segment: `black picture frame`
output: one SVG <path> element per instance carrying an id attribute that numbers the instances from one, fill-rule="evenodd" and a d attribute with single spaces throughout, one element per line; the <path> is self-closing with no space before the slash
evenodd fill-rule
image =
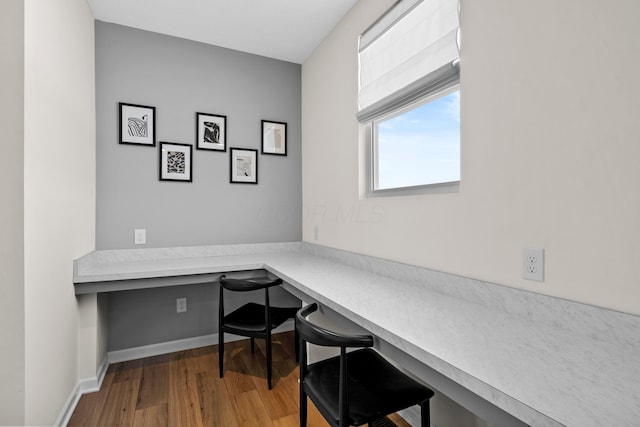
<path id="1" fill-rule="evenodd" d="M 196 112 L 196 149 L 226 152 L 227 148 L 227 117 L 223 115 Z"/>
<path id="2" fill-rule="evenodd" d="M 156 122 L 155 117 L 156 109 L 154 106 L 150 106 L 120 102 L 118 103 L 119 117 L 119 144 L 128 144 L 148 146 L 152 147 L 156 146 Z"/>
<path id="3" fill-rule="evenodd" d="M 251 184 L 258 184 L 258 149 L 236 148 L 230 147 L 230 183 Z"/>
<path id="4" fill-rule="evenodd" d="M 159 181 L 192 182 L 192 145 L 161 141 L 159 152 Z"/>
<path id="5" fill-rule="evenodd" d="M 283 122 L 268 120 L 261 120 L 261 132 L 262 138 L 261 153 L 265 155 L 270 155 L 287 156 L 287 123 Z"/>

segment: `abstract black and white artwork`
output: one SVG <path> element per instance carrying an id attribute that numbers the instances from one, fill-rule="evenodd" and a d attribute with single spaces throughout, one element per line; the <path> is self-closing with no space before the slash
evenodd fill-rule
<path id="1" fill-rule="evenodd" d="M 287 156 L 287 123 L 273 121 L 263 120 L 261 121 L 262 143 L 262 154 L 278 155 Z"/>
<path id="2" fill-rule="evenodd" d="M 192 182 L 192 145 L 167 142 L 160 142 L 160 153 L 159 166 L 160 172 L 159 177 L 161 181 L 177 181 Z"/>
<path id="3" fill-rule="evenodd" d="M 204 150 L 226 151 L 226 116 L 196 112 L 196 148 Z"/>
<path id="4" fill-rule="evenodd" d="M 133 144 L 155 146 L 155 107 L 124 103 L 119 103 L 119 144 Z"/>
<path id="5" fill-rule="evenodd" d="M 235 148 L 230 148 L 230 183 L 241 183 L 258 184 L 258 155 L 257 157 L 258 150 L 253 149 Z"/>

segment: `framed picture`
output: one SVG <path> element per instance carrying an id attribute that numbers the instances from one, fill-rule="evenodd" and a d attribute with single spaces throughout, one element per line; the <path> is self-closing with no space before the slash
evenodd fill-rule
<path id="1" fill-rule="evenodd" d="M 258 150 L 252 149 L 230 148 L 230 183 L 241 183 L 258 184 L 258 155 L 257 157 Z"/>
<path id="2" fill-rule="evenodd" d="M 218 115 L 196 112 L 196 148 L 204 150 L 226 151 L 226 116 L 222 115 Z"/>
<path id="3" fill-rule="evenodd" d="M 159 166 L 160 172 L 159 177 L 161 181 L 177 181 L 192 182 L 192 145 L 167 142 L 160 142 L 160 151 Z"/>
<path id="4" fill-rule="evenodd" d="M 263 120 L 261 121 L 262 141 L 262 154 L 280 155 L 287 156 L 287 124 L 283 122 L 279 122 Z"/>
<path id="5" fill-rule="evenodd" d="M 119 103 L 119 144 L 132 144 L 154 146 L 156 145 L 155 136 L 155 107 L 123 103 Z"/>

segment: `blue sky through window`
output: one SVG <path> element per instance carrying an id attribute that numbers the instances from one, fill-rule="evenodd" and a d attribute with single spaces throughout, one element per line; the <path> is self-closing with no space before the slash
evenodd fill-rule
<path id="1" fill-rule="evenodd" d="M 377 123 L 377 147 L 376 168 L 378 179 L 377 189 L 383 189 L 414 186 L 456 181 L 460 181 L 460 94 L 458 90 L 400 115 Z"/>

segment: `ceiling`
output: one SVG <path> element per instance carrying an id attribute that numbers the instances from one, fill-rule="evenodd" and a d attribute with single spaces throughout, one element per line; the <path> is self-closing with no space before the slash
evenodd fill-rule
<path id="1" fill-rule="evenodd" d="M 355 4 L 358 0 L 87 0 L 95 19 L 197 41 L 296 63 L 302 63 Z"/>

